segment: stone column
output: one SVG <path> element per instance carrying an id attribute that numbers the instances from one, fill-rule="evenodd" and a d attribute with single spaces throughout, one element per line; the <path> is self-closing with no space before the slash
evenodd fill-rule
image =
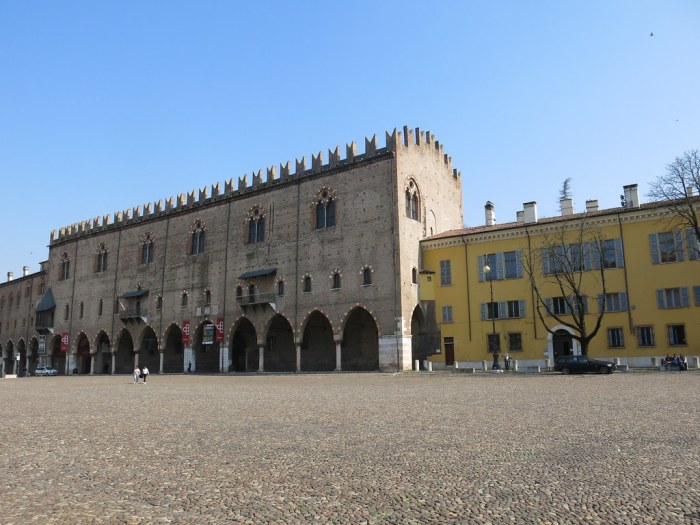
<path id="1" fill-rule="evenodd" d="M 259 365 L 258 372 L 264 372 L 264 345 L 260 345 L 259 348 Z"/>
<path id="2" fill-rule="evenodd" d="M 161 374 L 163 373 L 163 369 L 164 355 L 162 350 L 159 350 L 159 374 Z"/>
<path id="3" fill-rule="evenodd" d="M 191 346 L 186 346 L 183 353 L 184 357 L 183 366 L 183 371 L 187 372 L 191 368 L 190 372 L 195 372 L 196 368 L 196 364 L 195 355 Z"/>
<path id="4" fill-rule="evenodd" d="M 91 353 L 90 356 L 90 371 L 89 375 L 94 375 L 95 371 L 94 372 L 95 360 L 95 355 L 97 354 Z"/>
<path id="5" fill-rule="evenodd" d="M 220 359 L 219 357 L 220 365 L 220 373 L 227 373 L 229 366 L 229 350 L 228 346 L 221 346 L 219 350 L 220 354 Z"/>
<path id="6" fill-rule="evenodd" d="M 336 339 L 335 344 L 336 364 L 335 371 L 339 372 L 342 371 L 342 356 L 341 345 L 342 341 Z"/>
<path id="7" fill-rule="evenodd" d="M 296 343 L 296 371 L 297 373 L 301 372 L 301 343 Z"/>
<path id="8" fill-rule="evenodd" d="M 115 375 L 116 356 L 116 353 L 114 352 L 110 352 L 111 356 L 111 371 L 110 369 L 111 375 Z"/>

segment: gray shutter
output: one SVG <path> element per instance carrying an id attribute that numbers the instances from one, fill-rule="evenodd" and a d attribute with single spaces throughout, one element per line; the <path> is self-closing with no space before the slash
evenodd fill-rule
<path id="1" fill-rule="evenodd" d="M 524 273 L 523 269 L 522 254 L 522 250 L 518 250 L 517 252 L 516 250 L 516 273 L 518 278 L 522 278 Z"/>
<path id="2" fill-rule="evenodd" d="M 603 248 L 602 241 L 597 241 L 592 244 L 591 249 L 592 265 L 594 270 L 598 270 L 601 268 L 603 253 Z"/>
<path id="3" fill-rule="evenodd" d="M 478 259 L 478 271 L 479 281 L 482 282 L 485 280 L 484 272 L 483 267 L 484 269 L 484 256 L 479 254 Z"/>
<path id="4" fill-rule="evenodd" d="M 524 318 L 526 317 L 525 308 L 525 300 L 519 300 L 519 310 L 520 318 Z"/>
<path id="5" fill-rule="evenodd" d="M 688 307 L 689 305 L 689 288 L 687 287 L 681 287 L 680 290 L 681 302 L 681 306 L 684 307 Z"/>
<path id="6" fill-rule="evenodd" d="M 620 295 L 620 305 L 621 311 L 627 311 L 628 309 L 627 295 L 626 292 L 622 292 L 618 295 Z"/>
<path id="7" fill-rule="evenodd" d="M 689 255 L 689 260 L 696 260 L 700 259 L 700 252 L 699 254 L 700 246 L 695 231 L 691 228 L 686 228 L 686 237 Z"/>
<path id="8" fill-rule="evenodd" d="M 599 312 L 602 312 L 605 305 L 604 302 L 605 297 L 604 294 L 598 294 L 597 298 L 598 304 L 598 308 Z"/>
<path id="9" fill-rule="evenodd" d="M 547 311 L 547 315 L 551 315 L 550 313 L 552 310 L 552 298 L 545 298 L 545 303 Z"/>
<path id="10" fill-rule="evenodd" d="M 615 248 L 616 266 L 618 268 L 623 268 L 625 263 L 624 262 L 624 253 L 623 246 L 621 238 L 615 238 L 614 241 Z"/>
<path id="11" fill-rule="evenodd" d="M 483 320 L 487 320 L 487 303 L 481 303 L 481 319 Z"/>
<path id="12" fill-rule="evenodd" d="M 650 233 L 649 236 L 651 255 L 653 264 L 661 264 L 659 249 L 658 244 L 658 238 L 656 233 Z"/>
<path id="13" fill-rule="evenodd" d="M 591 243 L 587 242 L 582 244 L 582 250 L 583 266 L 585 271 L 589 271 L 593 268 L 592 253 L 592 247 Z"/>
<path id="14" fill-rule="evenodd" d="M 498 281 L 499 280 L 503 280 L 505 275 L 504 268 L 504 255 L 501 251 L 500 253 L 496 253 L 496 267 L 497 273 L 496 273 Z"/>
<path id="15" fill-rule="evenodd" d="M 661 309 L 666 308 L 665 299 L 665 293 L 664 289 L 658 289 L 656 290 L 657 300 L 657 307 Z"/>
<path id="16" fill-rule="evenodd" d="M 542 266 L 542 270 L 544 275 L 548 275 L 551 273 L 549 261 L 549 250 L 546 248 L 542 248 L 541 251 Z"/>
<path id="17" fill-rule="evenodd" d="M 695 306 L 700 306 L 700 286 L 694 286 L 693 288 L 694 300 Z"/>
<path id="18" fill-rule="evenodd" d="M 684 252 L 682 237 L 682 233 L 679 229 L 673 232 L 674 240 L 674 248 L 676 253 L 677 261 L 685 261 Z"/>
<path id="19" fill-rule="evenodd" d="M 503 319 L 507 318 L 507 302 L 503 301 L 502 301 L 498 303 L 498 317 L 499 319 Z"/>

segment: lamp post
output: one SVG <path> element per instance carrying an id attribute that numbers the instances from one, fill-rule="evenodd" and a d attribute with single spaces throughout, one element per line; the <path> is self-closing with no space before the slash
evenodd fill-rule
<path id="1" fill-rule="evenodd" d="M 491 314 L 490 315 L 492 323 L 492 329 L 491 336 L 489 339 L 489 349 L 493 354 L 493 362 L 492 369 L 496 370 L 500 368 L 499 361 L 499 346 L 496 337 L 495 315 L 494 306 L 493 284 L 491 272 L 492 270 L 487 261 L 483 268 L 484 273 L 490 285 L 490 302 L 486 312 Z M 484 260 L 488 261 L 488 256 L 484 256 Z"/>

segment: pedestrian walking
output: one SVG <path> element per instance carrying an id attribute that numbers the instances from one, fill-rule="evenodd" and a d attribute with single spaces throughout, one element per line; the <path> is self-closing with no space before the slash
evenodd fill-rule
<path id="1" fill-rule="evenodd" d="M 134 369 L 133 374 L 133 382 L 134 384 L 138 384 L 140 375 L 141 375 L 141 371 L 137 365 Z"/>
<path id="2" fill-rule="evenodd" d="M 510 370 L 510 367 L 511 357 L 507 352 L 504 357 L 505 370 Z"/>
<path id="3" fill-rule="evenodd" d="M 149 373 L 149 371 L 147 367 L 145 365 L 142 370 L 143 379 L 143 383 L 146 384 Z"/>

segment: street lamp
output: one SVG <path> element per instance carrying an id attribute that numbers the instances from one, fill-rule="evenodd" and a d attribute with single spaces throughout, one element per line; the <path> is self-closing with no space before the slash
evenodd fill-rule
<path id="1" fill-rule="evenodd" d="M 484 273 L 486 278 L 489 282 L 490 288 L 490 302 L 486 312 L 491 314 L 490 315 L 492 323 L 492 331 L 491 336 L 489 339 L 489 349 L 493 354 L 493 362 L 492 369 L 496 370 L 500 368 L 499 361 L 499 346 L 496 334 L 495 319 L 495 313 L 493 289 L 493 284 L 491 272 L 492 270 L 488 263 L 488 256 L 484 256 L 485 261 L 487 261 L 483 268 Z"/>

